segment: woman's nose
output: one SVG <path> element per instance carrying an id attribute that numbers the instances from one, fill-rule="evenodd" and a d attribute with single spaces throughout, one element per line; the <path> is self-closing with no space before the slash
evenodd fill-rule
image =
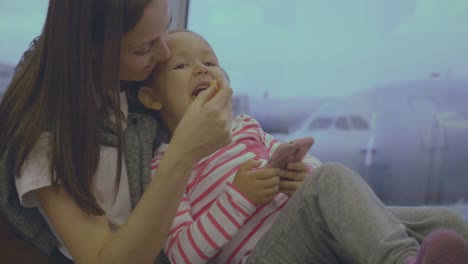
<path id="1" fill-rule="evenodd" d="M 156 61 L 163 60 L 169 58 L 170 54 L 170 51 L 167 44 L 164 36 L 161 36 L 157 41 L 153 47 L 153 57 Z"/>

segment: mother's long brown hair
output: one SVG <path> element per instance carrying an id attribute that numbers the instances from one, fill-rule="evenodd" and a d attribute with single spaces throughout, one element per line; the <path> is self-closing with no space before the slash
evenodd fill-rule
<path id="1" fill-rule="evenodd" d="M 119 88 L 119 73 L 121 38 L 124 33 L 132 29 L 143 15 L 145 8 L 151 0 L 50 0 L 45 24 L 41 34 L 24 54 L 0 105 L 0 157 L 8 153 L 7 160 L 11 175 L 19 175 L 22 165 L 43 132 L 49 132 L 50 160 L 50 168 L 53 186 L 62 185 L 82 210 L 95 215 L 102 215 L 104 212 L 97 202 L 93 190 L 93 179 L 99 163 L 100 147 L 101 141 L 100 130 L 103 120 L 111 111 L 120 117 Z M 118 159 L 116 164 L 119 176 L 121 169 L 122 147 L 122 134 L 119 128 L 118 135 Z M 121 128 L 120 118 L 116 118 L 117 127 Z"/>

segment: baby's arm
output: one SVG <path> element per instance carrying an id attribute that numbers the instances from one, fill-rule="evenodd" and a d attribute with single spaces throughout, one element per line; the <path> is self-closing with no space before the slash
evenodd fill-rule
<path id="1" fill-rule="evenodd" d="M 322 164 L 320 160 L 314 156 L 307 154 L 302 161 L 304 163 L 305 163 L 308 168 L 310 173 L 311 173 L 318 167 Z"/>
<path id="2" fill-rule="evenodd" d="M 182 200 L 174 221 L 171 227 L 165 249 L 166 253 L 173 264 L 184 263 L 206 263 L 217 254 L 220 249 L 227 243 L 228 243 L 244 224 L 247 219 L 254 213 L 256 206 L 253 204 L 241 194 L 237 190 L 231 183 L 224 186 L 225 190 L 209 207 L 197 215 L 193 215 L 191 205 L 192 202 L 185 194 Z"/>

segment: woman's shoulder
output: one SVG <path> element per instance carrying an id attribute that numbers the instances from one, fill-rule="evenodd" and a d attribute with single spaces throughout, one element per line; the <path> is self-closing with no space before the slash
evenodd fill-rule
<path id="1" fill-rule="evenodd" d="M 56 240 L 52 233 L 47 229 L 47 224 L 37 210 L 24 208 L 20 203 L 18 192 L 18 188 L 15 188 L 16 181 L 25 181 L 21 183 L 21 189 L 27 181 L 33 182 L 33 178 L 22 175 L 12 175 L 7 165 L 7 157 L 8 153 L 5 153 L 0 160 L 0 211 L 5 221 L 9 224 L 19 237 L 30 242 L 43 251 L 50 254 L 57 244 Z M 49 138 L 47 134 L 44 134 L 39 137 L 34 147 L 34 154 L 30 155 L 26 163 L 30 164 L 30 169 L 34 170 L 33 163 L 37 163 L 37 157 L 45 156 L 47 149 L 49 149 L 48 144 Z M 34 155 L 36 158 L 32 158 Z"/>
<path id="2" fill-rule="evenodd" d="M 50 134 L 47 132 L 42 132 L 34 146 L 25 160 L 19 172 L 19 175 L 15 175 L 15 184 L 20 201 L 21 204 L 25 207 L 30 208 L 39 206 L 37 200 L 34 196 L 34 192 L 31 191 L 52 185 L 52 180 L 50 168 Z"/>

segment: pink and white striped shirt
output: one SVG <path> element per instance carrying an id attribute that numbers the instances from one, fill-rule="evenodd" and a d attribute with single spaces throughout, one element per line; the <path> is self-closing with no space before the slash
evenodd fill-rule
<path id="1" fill-rule="evenodd" d="M 260 160 L 263 167 L 271 155 L 276 149 L 280 143 L 270 135 L 264 132 L 258 122 L 250 116 L 240 115 L 233 120 L 232 129 L 232 143 L 200 161 L 196 166 L 191 175 L 179 208 L 171 227 L 165 249 L 167 255 L 173 264 L 186 263 L 207 263 L 210 259 L 217 263 L 244 263 L 259 240 L 269 229 L 288 199 L 284 193 L 278 193 L 273 200 L 260 206 L 256 206 L 235 188 L 232 183 L 239 166 L 250 159 Z M 163 155 L 169 145 L 163 144 L 155 153 L 152 164 L 152 170 L 156 170 Z M 320 165 L 320 161 L 309 155 L 302 161 L 307 164 L 311 171 Z"/>

